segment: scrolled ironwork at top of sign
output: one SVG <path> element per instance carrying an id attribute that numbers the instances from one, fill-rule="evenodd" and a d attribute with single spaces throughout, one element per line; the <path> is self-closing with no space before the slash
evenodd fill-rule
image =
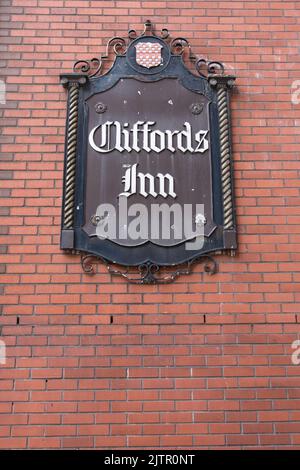
<path id="1" fill-rule="evenodd" d="M 79 73 L 84 73 L 90 78 L 102 75 L 105 62 L 109 61 L 112 54 L 117 57 L 120 56 L 125 56 L 131 43 L 138 38 L 149 37 L 157 38 L 163 41 L 168 48 L 172 56 L 181 56 L 185 58 L 185 52 L 187 52 L 187 57 L 190 62 L 194 64 L 195 70 L 199 75 L 205 78 L 211 75 L 224 75 L 224 66 L 221 62 L 215 61 L 209 61 L 202 57 L 198 57 L 192 52 L 190 44 L 187 39 L 180 37 L 171 39 L 168 29 L 164 28 L 161 31 L 160 35 L 157 35 L 150 20 L 147 20 L 144 25 L 144 30 L 139 36 L 135 30 L 129 30 L 127 39 L 117 36 L 110 39 L 107 44 L 105 53 L 98 58 L 84 59 L 76 61 L 73 67 L 73 71 Z"/>

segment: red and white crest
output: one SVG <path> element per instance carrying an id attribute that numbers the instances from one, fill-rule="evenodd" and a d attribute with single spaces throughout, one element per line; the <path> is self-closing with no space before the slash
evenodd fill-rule
<path id="1" fill-rule="evenodd" d="M 162 45 L 158 43 L 148 42 L 140 42 L 135 46 L 136 50 L 136 61 L 138 65 L 145 67 L 149 69 L 152 67 L 156 67 L 162 64 L 162 57 L 161 53 Z"/>

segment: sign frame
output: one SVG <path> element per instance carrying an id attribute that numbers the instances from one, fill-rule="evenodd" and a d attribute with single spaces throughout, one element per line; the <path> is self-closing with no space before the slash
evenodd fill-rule
<path id="1" fill-rule="evenodd" d="M 78 61 L 74 64 L 74 73 L 60 75 L 61 84 L 68 90 L 68 102 L 66 128 L 61 236 L 61 249 L 74 254 L 82 254 L 81 263 L 85 273 L 94 273 L 95 262 L 100 261 L 106 265 L 110 273 L 121 276 L 134 283 L 170 283 L 181 274 L 189 274 L 195 262 L 204 262 L 204 270 L 213 275 L 217 269 L 217 264 L 210 254 L 225 254 L 234 255 L 237 247 L 233 184 L 233 171 L 231 145 L 229 99 L 229 92 L 234 86 L 235 76 L 225 74 L 223 65 L 219 62 L 209 62 L 192 54 L 188 41 L 183 38 L 170 39 L 168 31 L 163 29 L 160 37 L 154 33 L 151 22 L 147 21 L 143 32 L 139 37 L 133 30 L 129 31 L 128 41 L 118 37 L 108 41 L 106 54 L 98 59 Z M 131 78 L 144 83 L 151 83 L 170 78 L 177 78 L 183 87 L 203 95 L 209 99 L 211 104 L 209 113 L 211 138 L 212 192 L 214 217 L 217 227 L 213 234 L 205 239 L 204 246 L 199 250 L 185 250 L 184 243 L 174 246 L 163 247 L 148 242 L 140 246 L 130 247 L 117 245 L 111 240 L 102 240 L 97 237 L 90 237 L 83 231 L 87 167 L 87 113 L 85 104 L 88 97 L 105 91 L 113 87 L 119 80 Z M 137 45 L 143 43 L 151 50 L 151 44 L 161 44 L 161 63 L 154 57 L 155 67 L 139 65 L 136 60 Z M 115 59 L 109 71 L 103 74 L 103 66 L 109 59 L 111 50 L 115 55 Z M 97 114 L 105 113 L 107 105 L 99 101 L 96 108 Z M 194 114 L 200 113 L 199 103 L 194 103 L 190 111 Z M 193 71 L 185 65 L 186 51 Z M 140 64 L 146 61 L 141 57 Z"/>

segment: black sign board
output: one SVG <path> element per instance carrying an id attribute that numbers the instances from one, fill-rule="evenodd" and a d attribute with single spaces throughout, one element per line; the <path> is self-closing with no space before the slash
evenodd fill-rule
<path id="1" fill-rule="evenodd" d="M 180 274 L 189 272 L 190 266 L 197 261 L 206 261 L 205 269 L 211 273 L 215 272 L 216 264 L 209 253 L 234 253 L 236 246 L 236 235 L 233 198 L 228 90 L 234 85 L 235 76 L 225 75 L 222 63 L 198 59 L 191 54 L 188 42 L 182 38 L 171 40 L 166 29 L 159 37 L 153 32 L 151 23 L 147 21 L 143 34 L 138 36 L 130 30 L 128 42 L 118 37 L 109 41 L 106 56 L 89 61 L 78 61 L 74 66 L 74 73 L 61 75 L 61 82 L 69 91 L 66 140 L 61 248 L 75 253 L 82 252 L 82 266 L 86 272 L 92 272 L 93 262 L 98 259 L 106 264 L 110 272 L 140 283 L 170 282 Z M 102 66 L 112 48 L 116 56 L 112 68 L 102 75 Z M 189 70 L 183 61 L 187 50 L 194 70 Z M 176 265 L 175 271 L 160 269 Z M 130 273 L 135 265 L 138 275 Z"/>

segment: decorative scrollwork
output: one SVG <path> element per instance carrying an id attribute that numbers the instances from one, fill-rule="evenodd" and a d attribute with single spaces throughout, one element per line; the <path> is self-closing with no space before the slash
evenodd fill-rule
<path id="1" fill-rule="evenodd" d="M 204 272 L 210 275 L 217 273 L 217 263 L 210 255 L 200 255 L 187 262 L 177 266 L 175 271 L 172 271 L 170 267 L 160 266 L 149 261 L 141 264 L 137 267 L 121 266 L 118 268 L 112 263 L 98 256 L 89 254 L 81 256 L 81 264 L 84 272 L 88 274 L 95 274 L 95 270 L 94 265 L 99 262 L 102 262 L 106 267 L 109 273 L 113 275 L 122 277 L 132 284 L 167 284 L 172 283 L 175 279 L 181 275 L 187 275 L 191 274 L 193 266 L 197 263 L 204 262 Z"/>
<path id="2" fill-rule="evenodd" d="M 111 39 L 110 39 L 107 45 L 106 56 L 105 54 L 104 58 L 107 58 L 109 53 L 109 49 L 111 48 L 116 56 L 122 56 L 126 54 L 127 46 L 127 44 L 124 38 L 119 37 L 115 37 Z"/>
<path id="3" fill-rule="evenodd" d="M 212 61 L 207 63 L 207 68 L 208 74 L 213 74 L 224 75 L 225 70 L 224 69 L 224 65 L 220 62 L 216 61 Z"/>
<path id="4" fill-rule="evenodd" d="M 224 67 L 222 63 L 215 61 L 208 61 L 204 58 L 200 58 L 195 61 L 195 66 L 196 70 L 202 77 L 207 78 L 209 74 L 213 74 L 224 75 Z"/>
<path id="5" fill-rule="evenodd" d="M 137 34 L 135 30 L 132 29 L 128 31 L 128 38 L 131 42 L 132 41 L 137 38 Z"/>
<path id="6" fill-rule="evenodd" d="M 95 274 L 94 266 L 95 260 L 100 259 L 92 255 L 81 255 L 81 264 L 83 271 L 87 274 Z"/>
<path id="7" fill-rule="evenodd" d="M 181 55 L 183 54 L 185 49 L 188 48 L 189 52 L 189 56 L 191 57 L 191 47 L 189 43 L 185 38 L 179 37 L 174 39 L 170 42 L 170 47 L 172 54 L 177 55 Z"/>
<path id="8" fill-rule="evenodd" d="M 87 74 L 89 77 L 93 77 L 97 75 L 97 74 L 101 72 L 103 64 L 102 60 L 97 58 L 94 58 L 90 60 L 79 60 L 74 64 L 73 69 L 74 72 L 79 72 Z"/>
<path id="9" fill-rule="evenodd" d="M 74 72 L 79 72 L 84 73 L 91 78 L 101 74 L 103 70 L 104 62 L 109 58 L 110 49 L 117 56 L 125 56 L 128 46 L 124 38 L 118 37 L 114 37 L 109 40 L 106 47 L 106 53 L 99 58 L 94 58 L 90 60 L 79 60 L 74 64 L 73 69 Z M 129 33 L 130 35 L 130 39 L 134 39 L 134 33 L 135 33 L 132 29 Z"/>
<path id="10" fill-rule="evenodd" d="M 127 50 L 132 41 L 139 37 L 150 36 L 157 37 L 164 40 L 166 44 L 169 48 L 172 55 L 183 56 L 186 50 L 188 53 L 188 58 L 195 66 L 196 70 L 202 77 L 207 78 L 209 74 L 224 74 L 224 67 L 222 63 L 214 61 L 208 61 L 203 58 L 199 58 L 193 54 L 190 44 L 187 39 L 180 37 L 171 40 L 169 32 L 167 28 L 163 28 L 159 36 L 155 33 L 153 25 L 150 20 L 147 20 L 144 25 L 144 30 L 139 36 L 134 29 L 129 30 L 127 40 L 120 37 L 114 37 L 108 41 L 105 53 L 98 58 L 94 58 L 90 60 L 79 60 L 75 63 L 73 68 L 74 72 L 79 72 L 87 74 L 91 78 L 101 74 L 103 71 L 104 62 L 109 59 L 110 51 L 114 53 L 115 56 L 122 56 L 126 55 Z"/>
<path id="11" fill-rule="evenodd" d="M 142 36 L 149 35 L 154 35 L 154 30 L 153 25 L 150 20 L 146 20 L 146 22 L 144 24 L 144 30 L 142 34 Z"/>
<path id="12" fill-rule="evenodd" d="M 150 20 L 147 20 L 144 24 L 144 29 L 142 33 L 141 32 L 140 37 L 147 36 L 152 36 L 157 37 L 157 36 L 154 30 L 154 26 Z M 128 31 L 128 37 L 129 41 L 131 41 L 139 37 L 136 31 L 132 29 Z M 163 28 L 161 31 L 161 39 L 165 40 L 169 38 L 169 32 L 167 28 Z"/>
<path id="13" fill-rule="evenodd" d="M 165 40 L 167 40 L 168 39 L 170 35 L 169 32 L 167 28 L 163 28 L 161 31 L 161 38 Z"/>

